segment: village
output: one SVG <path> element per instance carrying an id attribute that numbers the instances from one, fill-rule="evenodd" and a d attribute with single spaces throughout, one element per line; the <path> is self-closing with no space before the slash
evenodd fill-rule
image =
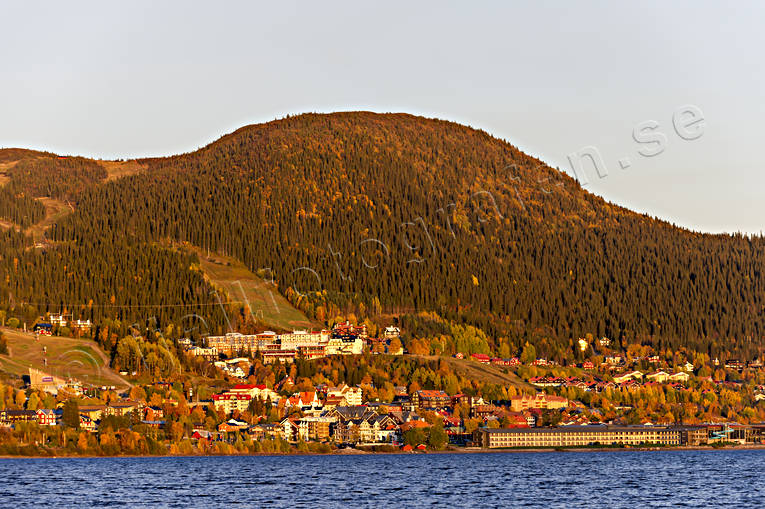
<path id="1" fill-rule="evenodd" d="M 360 355 L 366 347 L 375 352 L 402 355 L 404 350 L 399 338 L 400 330 L 392 325 L 385 329 L 381 338 L 373 339 L 368 337 L 366 324 L 354 325 L 346 321 L 336 325 L 330 330 L 313 331 L 297 330 L 287 333 L 278 334 L 269 330 L 258 334 L 246 335 L 236 332 L 230 332 L 223 336 L 206 336 L 206 346 L 192 345 L 190 340 L 184 338 L 181 343 L 189 354 L 215 360 L 220 356 L 260 354 L 267 365 L 276 362 L 289 363 L 298 358 L 310 360 L 332 355 Z"/>
<path id="2" fill-rule="evenodd" d="M 387 446 L 386 451 L 441 450 L 448 448 L 523 448 L 621 446 L 698 446 L 710 444 L 761 444 L 765 438 L 765 424 L 709 423 L 690 425 L 660 423 L 632 425 L 610 422 L 592 422 L 580 404 L 562 397 L 543 393 L 513 396 L 509 401 L 490 402 L 462 394 L 450 395 L 441 390 L 420 390 L 409 393 L 405 387 L 397 387 L 393 402 L 366 402 L 361 387 L 321 385 L 310 391 L 291 392 L 295 383 L 287 376 L 272 389 L 263 385 L 239 384 L 212 396 L 211 400 L 194 401 L 190 390 L 187 399 L 159 396 L 170 384 L 157 384 L 158 390 L 147 400 L 139 396 L 143 391 L 130 392 L 136 399 L 113 398 L 104 404 L 79 404 L 76 408 L 78 421 L 74 427 L 80 431 L 95 434 L 102 423 L 114 425 L 110 418 L 125 419 L 136 427 L 170 435 L 178 432 L 167 427 L 166 415 L 185 407 L 189 415 L 200 421 L 181 433 L 180 438 L 207 449 L 215 442 L 233 444 L 245 437 L 248 441 L 281 440 L 294 446 L 311 442 L 342 448 L 349 447 L 372 450 L 379 446 Z M 0 410 L 0 425 L 10 427 L 31 423 L 44 427 L 67 426 L 65 404 L 54 408 Z M 60 382 L 43 376 L 35 380 L 35 388 Z M 76 395 L 76 387 L 65 384 L 61 390 Z"/>
<path id="3" fill-rule="evenodd" d="M 418 450 L 628 446 L 700 446 L 714 444 L 761 444 L 765 438 L 765 424 L 730 422 L 683 422 L 679 419 L 630 421 L 628 404 L 617 404 L 614 394 L 628 394 L 648 390 L 684 392 L 691 386 L 705 394 L 741 389 L 743 382 L 704 375 L 690 361 L 670 363 L 656 355 L 601 355 L 569 367 L 541 358 L 500 358 L 478 353 L 455 353 L 454 358 L 474 366 L 489 365 L 508 373 L 518 373 L 530 389 L 509 391 L 507 399 L 486 399 L 478 395 L 410 385 L 393 387 L 392 398 L 369 397 L 370 382 L 351 385 L 309 384 L 288 374 L 273 384 L 253 383 L 253 362 L 265 366 L 284 366 L 333 356 L 406 355 L 397 326 L 384 327 L 379 338 L 369 338 L 366 326 L 345 321 L 323 331 L 264 332 L 250 335 L 235 333 L 207 337 L 201 346 L 184 337 L 176 341 L 183 354 L 210 364 L 230 386 L 218 392 L 178 381 L 159 381 L 120 392 L 113 387 L 89 387 L 74 379 L 64 379 L 30 368 L 26 391 L 15 392 L 14 403 L 0 410 L 0 425 L 12 430 L 31 423 L 43 427 L 60 426 L 99 436 L 104 432 L 113 433 L 126 426 L 149 436 L 184 443 L 198 451 L 227 450 L 225 445 L 250 444 L 248 451 L 261 451 L 265 441 L 277 441 L 304 453 L 308 443 L 330 449 L 351 448 L 361 450 L 410 451 Z M 760 362 L 711 361 L 730 374 L 762 368 Z M 51 321 L 61 328 L 63 317 L 55 316 L 33 329 L 39 334 L 46 334 Z M 754 388 L 754 405 L 765 399 L 765 387 L 759 385 Z M 606 402 L 595 405 L 588 394 L 601 394 Z M 608 341 L 604 337 L 596 342 L 605 349 Z"/>

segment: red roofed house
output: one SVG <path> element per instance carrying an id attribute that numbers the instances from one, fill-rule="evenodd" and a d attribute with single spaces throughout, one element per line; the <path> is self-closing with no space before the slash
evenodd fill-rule
<path id="1" fill-rule="evenodd" d="M 428 409 L 437 409 L 451 406 L 451 398 L 447 393 L 441 390 L 421 390 L 416 392 L 418 401 L 419 408 Z"/>
<path id="2" fill-rule="evenodd" d="M 471 355 L 471 358 L 476 361 L 487 364 L 491 362 L 491 360 L 489 356 L 485 354 L 476 353 Z"/>
<path id="3" fill-rule="evenodd" d="M 224 423 L 221 423 L 218 427 L 218 432 L 236 432 L 245 430 L 248 428 L 248 424 L 244 422 L 232 419 Z"/>
<path id="4" fill-rule="evenodd" d="M 211 432 L 206 430 L 198 429 L 194 429 L 191 438 L 194 439 L 200 440 L 201 439 L 211 440 L 214 438 Z"/>
<path id="5" fill-rule="evenodd" d="M 509 423 L 507 427 L 514 428 L 524 428 L 529 427 L 529 423 L 527 417 L 520 413 L 510 413 L 505 417 L 508 419 Z"/>
<path id="6" fill-rule="evenodd" d="M 252 399 L 252 397 L 248 394 L 239 394 L 227 392 L 222 394 L 217 394 L 212 396 L 215 409 L 218 410 L 223 410 L 227 415 L 236 410 L 241 412 L 246 411 Z"/>
<path id="7" fill-rule="evenodd" d="M 222 409 L 228 414 L 236 410 L 241 412 L 247 409 L 252 399 L 259 398 L 264 401 L 270 399 L 273 404 L 279 401 L 279 395 L 264 385 L 244 384 L 238 384 L 231 389 L 221 394 L 213 395 L 213 401 L 216 411 Z"/>
<path id="8" fill-rule="evenodd" d="M 315 390 L 310 392 L 304 392 L 296 393 L 288 399 L 284 406 L 288 408 L 293 407 L 297 407 L 304 412 L 320 412 L 323 408 Z"/>
<path id="9" fill-rule="evenodd" d="M 39 409 L 36 411 L 37 417 L 37 421 L 38 425 L 56 426 L 56 415 L 54 411 L 50 409 Z"/>
<path id="10" fill-rule="evenodd" d="M 269 398 L 275 403 L 279 398 L 278 394 L 271 390 L 265 385 L 245 384 L 238 384 L 226 392 L 237 394 L 247 394 L 252 398 L 259 398 L 264 401 Z"/>
<path id="11" fill-rule="evenodd" d="M 417 420 L 413 420 L 400 424 L 400 431 L 402 434 L 412 429 L 425 429 L 430 427 L 430 424 L 424 421 Z"/>

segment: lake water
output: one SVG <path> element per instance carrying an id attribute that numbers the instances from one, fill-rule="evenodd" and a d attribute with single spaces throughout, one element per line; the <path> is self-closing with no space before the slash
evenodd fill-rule
<path id="1" fill-rule="evenodd" d="M 255 457 L 0 459 L 0 506 L 13 508 L 36 507 L 366 507 L 382 508 L 439 507 L 610 507 L 621 508 L 660 507 L 765 507 L 765 451 L 611 451 L 588 453 L 526 453 Z"/>

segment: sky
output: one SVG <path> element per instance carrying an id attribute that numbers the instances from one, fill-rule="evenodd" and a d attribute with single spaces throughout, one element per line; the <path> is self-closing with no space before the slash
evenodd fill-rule
<path id="1" fill-rule="evenodd" d="M 29 148 L 108 159 L 167 155 L 194 150 L 239 127 L 299 113 L 362 110 L 409 113 L 452 120 L 490 132 L 574 176 L 571 158 L 586 189 L 616 203 L 701 232 L 760 232 L 765 230 L 765 174 L 762 170 L 760 120 L 765 117 L 764 2 L 690 2 L 394 2 L 273 2 L 269 4 L 226 2 L 216 5 L 191 2 L 21 2 L 4 4 L 0 43 L 0 146 Z"/>

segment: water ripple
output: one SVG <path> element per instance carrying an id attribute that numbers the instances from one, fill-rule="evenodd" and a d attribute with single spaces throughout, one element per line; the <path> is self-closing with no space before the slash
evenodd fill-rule
<path id="1" fill-rule="evenodd" d="M 374 508 L 385 506 L 415 508 L 427 506 L 589 508 L 599 506 L 618 508 L 651 507 L 765 507 L 765 483 L 761 468 L 765 451 L 689 451 L 562 453 L 522 453 L 410 455 L 159 458 L 53 458 L 0 460 L 0 475 L 4 480 L 0 501 L 17 509 L 49 505 L 55 507 L 254 507 L 335 508 L 339 507 Z"/>

